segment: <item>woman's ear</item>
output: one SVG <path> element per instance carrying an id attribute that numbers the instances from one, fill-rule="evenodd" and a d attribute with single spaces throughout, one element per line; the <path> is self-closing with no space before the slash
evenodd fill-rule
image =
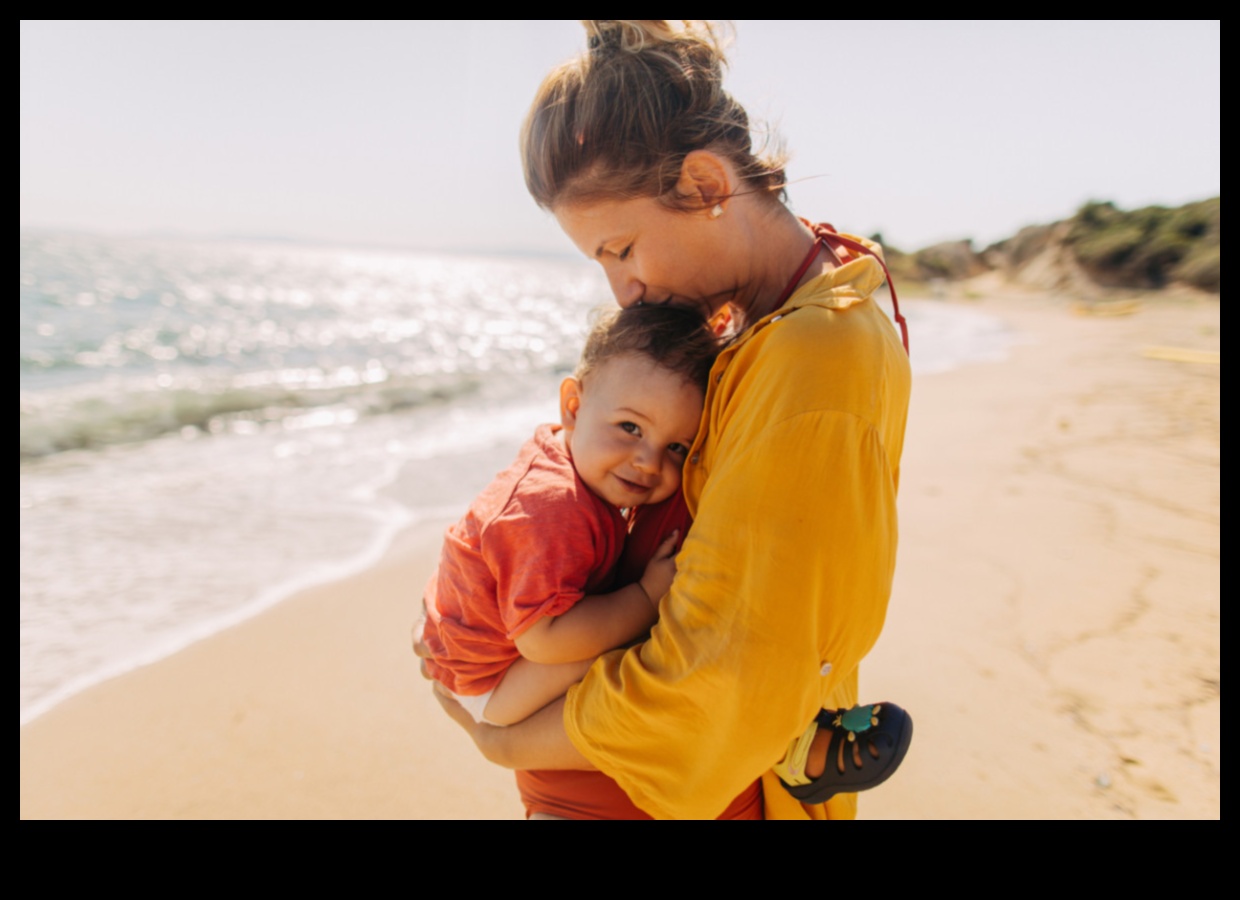
<path id="1" fill-rule="evenodd" d="M 735 191 L 735 182 L 731 168 L 722 157 L 708 150 L 695 150 L 685 156 L 677 184 L 677 191 L 682 197 L 698 199 L 702 210 L 711 210 L 717 205 L 725 206 Z"/>
<path id="2" fill-rule="evenodd" d="M 574 427 L 581 400 L 582 386 L 580 381 L 572 375 L 563 379 L 560 386 L 560 402 L 561 424 L 567 429 Z"/>

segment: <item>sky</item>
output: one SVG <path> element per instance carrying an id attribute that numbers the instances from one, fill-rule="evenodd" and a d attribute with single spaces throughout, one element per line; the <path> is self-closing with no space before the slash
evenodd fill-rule
<path id="1" fill-rule="evenodd" d="M 527 197 L 519 165 L 518 129 L 538 84 L 551 67 L 584 49 L 584 30 L 576 21 L 248 22 L 72 21 L 20 22 L 20 225 L 124 234 L 275 237 L 353 244 L 486 252 L 574 253 L 552 219 Z M 786 21 L 736 20 L 726 86 L 752 116 L 775 127 L 790 151 L 791 206 L 799 214 L 912 251 L 942 240 L 972 239 L 980 248 L 1033 224 L 1065 218 L 1088 199 L 1110 200 L 1122 207 L 1178 204 L 1220 194 L 1220 21 L 1048 22 Z"/>

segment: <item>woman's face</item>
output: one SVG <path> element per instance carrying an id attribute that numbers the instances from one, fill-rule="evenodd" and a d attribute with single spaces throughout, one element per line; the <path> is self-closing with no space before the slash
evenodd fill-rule
<path id="1" fill-rule="evenodd" d="M 724 250 L 725 224 L 705 210 L 684 212 L 667 208 L 653 197 L 627 200 L 607 200 L 561 206 L 553 210 L 559 225 L 583 254 L 601 263 L 619 305 L 626 308 L 638 303 L 653 304 L 669 303 L 691 307 L 710 318 L 738 294 L 740 280 L 734 276 L 734 262 Z"/>

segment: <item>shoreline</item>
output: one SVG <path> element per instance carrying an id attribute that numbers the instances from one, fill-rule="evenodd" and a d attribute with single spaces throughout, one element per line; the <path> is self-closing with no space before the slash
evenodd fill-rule
<path id="1" fill-rule="evenodd" d="M 1004 360 L 916 379 L 902 479 L 900 563 L 886 631 L 861 670 L 863 699 L 899 701 L 917 720 L 917 739 L 900 775 L 861 800 L 863 818 L 1211 818 L 1219 816 L 1218 583 L 1218 365 L 1143 357 L 1142 347 L 1171 345 L 1218 352 L 1219 301 L 1149 301 L 1126 315 L 1078 315 L 1068 299 L 1007 291 L 980 301 L 948 301 L 1009 320 L 1034 340 L 1014 346 Z M 399 529 L 381 554 L 350 574 L 293 592 L 256 615 L 168 656 L 75 694 L 21 727 L 21 818 L 521 818 L 511 774 L 489 765 L 438 708 L 407 647 L 412 603 L 435 561 L 444 520 Z"/>
<path id="2" fill-rule="evenodd" d="M 257 592 L 249 602 L 227 613 L 205 621 L 144 653 L 118 661 L 65 684 L 20 713 L 18 727 L 30 724 L 80 693 L 91 690 L 125 674 L 156 664 L 204 640 L 241 625 L 270 609 L 295 597 L 304 592 L 352 577 L 380 563 L 403 533 L 417 528 L 422 519 L 410 513 L 403 516 L 403 521 L 389 523 L 378 527 L 369 545 L 353 557 L 321 564 L 310 572 L 289 578 Z"/>
<path id="3" fill-rule="evenodd" d="M 21 818 L 211 819 L 226 818 L 521 818 L 511 774 L 486 764 L 459 729 L 442 727 L 443 714 L 417 670 L 409 645 L 410 614 L 410 572 L 429 573 L 437 556 L 444 522 L 424 522 L 401 531 L 379 562 L 345 578 L 310 587 L 235 626 L 205 638 L 164 659 L 123 674 L 69 698 L 21 729 Z M 460 783 L 442 776 L 455 771 Z"/>

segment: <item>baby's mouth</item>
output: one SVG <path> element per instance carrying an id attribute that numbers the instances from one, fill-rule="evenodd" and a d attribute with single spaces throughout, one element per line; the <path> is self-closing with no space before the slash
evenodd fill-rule
<path id="1" fill-rule="evenodd" d="M 637 493 L 647 492 L 651 489 L 652 485 L 645 485 L 617 475 L 618 480 L 630 491 Z"/>

